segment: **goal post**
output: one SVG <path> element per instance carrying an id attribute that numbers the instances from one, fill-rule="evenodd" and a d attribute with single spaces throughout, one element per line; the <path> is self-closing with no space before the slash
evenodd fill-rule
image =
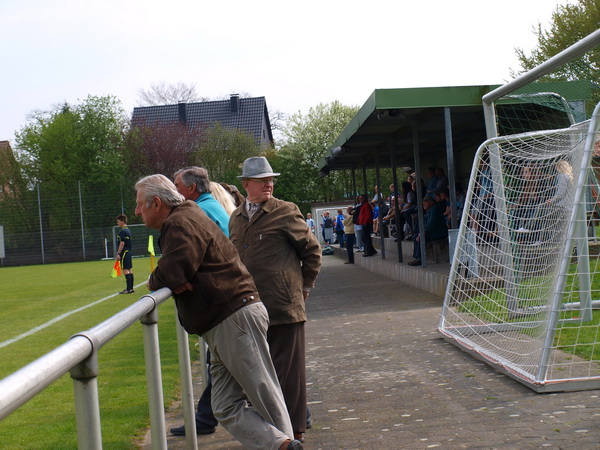
<path id="1" fill-rule="evenodd" d="M 482 98 L 488 139 L 476 151 L 438 328 L 444 338 L 537 392 L 549 392 L 600 388 L 600 104 L 590 104 L 591 81 L 582 80 L 546 82 L 542 88 L 537 81 L 600 45 L 600 29 L 568 49 Z M 588 95 L 580 95 L 579 89 L 588 90 Z"/>
<path id="2" fill-rule="evenodd" d="M 600 347 L 600 233 L 597 225 L 600 188 L 593 159 L 594 149 L 598 141 L 598 109 L 591 120 L 560 130 L 541 131 L 494 138 L 484 142 L 477 152 L 449 277 L 439 328 L 443 335 L 538 391 L 580 389 L 584 378 L 593 389 L 600 387 Z"/>

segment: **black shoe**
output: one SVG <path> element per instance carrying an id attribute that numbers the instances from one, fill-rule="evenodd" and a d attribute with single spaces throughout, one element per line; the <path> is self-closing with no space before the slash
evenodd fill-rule
<path id="1" fill-rule="evenodd" d="M 130 294 L 134 293 L 134 290 L 132 289 L 130 290 L 126 289 L 124 290 L 119 292 L 119 294 Z"/>
<path id="2" fill-rule="evenodd" d="M 205 435 L 214 433 L 216 431 L 216 427 L 205 426 L 201 426 L 197 424 L 196 429 L 196 433 L 199 435 Z M 170 428 L 170 433 L 175 436 L 185 436 L 185 427 L 183 424 L 182 426 Z"/>
<path id="3" fill-rule="evenodd" d="M 287 449 L 288 450 L 302 450 L 303 448 L 303 446 L 301 442 L 297 440 L 293 440 L 288 444 Z"/>
<path id="4" fill-rule="evenodd" d="M 422 260 L 414 260 L 410 262 L 409 261 L 408 265 L 413 266 L 420 266 L 422 264 L 421 261 Z"/>
<path id="5" fill-rule="evenodd" d="M 346 261 L 346 262 L 343 263 L 345 264 L 354 264 L 354 263 L 350 261 Z"/>

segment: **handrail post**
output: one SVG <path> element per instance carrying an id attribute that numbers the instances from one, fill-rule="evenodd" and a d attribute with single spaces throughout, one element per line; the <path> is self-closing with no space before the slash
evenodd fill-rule
<path id="1" fill-rule="evenodd" d="M 102 450 L 102 444 L 100 414 L 99 400 L 97 378 L 99 372 L 98 365 L 98 345 L 93 337 L 84 333 L 80 333 L 72 337 L 78 336 L 82 336 L 88 339 L 92 345 L 92 353 L 85 360 L 73 367 L 70 371 L 70 375 L 74 383 L 74 391 L 77 433 L 78 448 L 86 450 Z"/>
<path id="2" fill-rule="evenodd" d="M 167 449 L 166 430 L 165 420 L 161 370 L 158 334 L 158 313 L 156 305 L 150 312 L 140 318 L 141 324 L 142 322 L 147 384 L 151 432 L 152 449 Z"/>
<path id="3" fill-rule="evenodd" d="M 184 417 L 184 423 L 186 439 L 186 448 L 194 450 L 198 448 L 197 444 L 196 429 L 195 410 L 193 389 L 191 371 L 191 363 L 190 359 L 188 334 L 179 322 L 178 317 L 177 307 L 175 304 L 176 329 L 178 350 L 180 377 Z"/>

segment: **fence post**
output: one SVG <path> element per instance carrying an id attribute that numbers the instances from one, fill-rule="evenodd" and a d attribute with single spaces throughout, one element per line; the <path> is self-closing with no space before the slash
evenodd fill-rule
<path id="1" fill-rule="evenodd" d="M 94 338 L 84 333 L 73 336 L 82 336 L 88 339 L 92 345 L 92 352 L 90 356 L 70 370 L 70 375 L 74 383 L 74 391 L 77 432 L 78 448 L 86 450 L 102 450 L 102 444 L 100 414 L 98 388 L 97 382 L 98 370 L 98 346 Z"/>
<path id="2" fill-rule="evenodd" d="M 151 311 L 139 319 L 142 324 L 147 383 L 151 432 L 152 449 L 167 449 L 166 431 L 161 371 L 158 334 L 158 313 L 156 305 Z"/>
<path id="3" fill-rule="evenodd" d="M 196 423 L 195 416 L 195 410 L 191 370 L 188 335 L 180 323 L 176 318 L 176 329 L 178 348 L 180 378 L 182 390 L 182 395 L 184 418 L 184 424 L 186 432 L 186 448 L 191 449 L 197 449 Z M 175 317 L 178 317 L 177 307 L 175 304 Z M 203 387 L 207 386 L 204 383 Z"/>
<path id="4" fill-rule="evenodd" d="M 44 243 L 44 233 L 43 226 L 42 213 L 41 200 L 40 189 L 40 185 L 38 182 L 37 187 L 37 191 L 38 209 L 40 228 L 41 253 L 42 259 L 42 263 L 44 264 L 45 262 Z"/>

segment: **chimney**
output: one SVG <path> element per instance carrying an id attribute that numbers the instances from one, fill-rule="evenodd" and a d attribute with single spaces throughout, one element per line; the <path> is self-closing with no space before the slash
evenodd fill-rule
<path id="1" fill-rule="evenodd" d="M 179 122 L 183 124 L 187 124 L 187 120 L 186 103 L 184 102 L 179 102 L 178 105 L 178 114 Z"/>
<path id="2" fill-rule="evenodd" d="M 239 94 L 231 94 L 230 98 L 231 112 L 236 114 L 239 110 L 240 102 Z"/>

